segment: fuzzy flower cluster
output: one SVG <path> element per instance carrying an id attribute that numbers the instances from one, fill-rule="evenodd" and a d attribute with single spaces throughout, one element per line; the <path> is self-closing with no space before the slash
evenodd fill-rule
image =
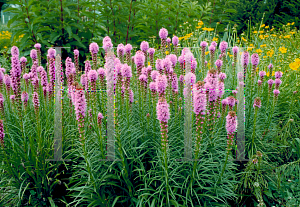
<path id="1" fill-rule="evenodd" d="M 162 122 L 168 122 L 169 118 L 170 120 L 169 104 L 167 104 L 167 102 L 164 98 L 160 98 L 157 104 L 157 108 L 156 106 L 157 112 L 157 119 Z"/>

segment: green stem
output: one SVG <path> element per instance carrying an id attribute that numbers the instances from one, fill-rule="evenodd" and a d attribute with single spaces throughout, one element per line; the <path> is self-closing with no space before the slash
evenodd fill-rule
<path id="1" fill-rule="evenodd" d="M 257 115 L 258 111 L 258 107 L 255 107 L 255 111 L 254 122 L 253 128 L 252 139 L 252 143 L 251 147 L 252 155 L 253 155 L 254 141 L 255 134 L 256 124 Z"/>

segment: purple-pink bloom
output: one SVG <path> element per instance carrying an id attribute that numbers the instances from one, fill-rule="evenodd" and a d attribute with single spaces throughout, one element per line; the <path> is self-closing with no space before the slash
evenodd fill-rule
<path id="1" fill-rule="evenodd" d="M 145 61 L 145 57 L 143 52 L 139 51 L 137 52 L 136 52 L 134 60 L 135 64 L 138 66 L 144 65 Z"/>
<path id="2" fill-rule="evenodd" d="M 266 74 L 266 72 L 264 71 L 260 71 L 259 74 L 259 75 L 262 79 Z"/>
<path id="3" fill-rule="evenodd" d="M 33 101 L 32 99 L 35 110 L 36 109 L 38 109 L 40 105 L 39 101 L 39 97 L 37 92 L 33 92 Z"/>
<path id="4" fill-rule="evenodd" d="M 228 96 L 230 97 L 227 97 L 227 102 L 230 107 L 233 107 L 235 104 L 236 99 L 232 96 Z"/>
<path id="5" fill-rule="evenodd" d="M 211 44 L 212 46 L 217 47 L 217 44 L 214 40 Z"/>
<path id="6" fill-rule="evenodd" d="M 11 48 L 11 55 L 14 56 L 19 56 L 19 51 L 18 47 L 14 46 Z"/>
<path id="7" fill-rule="evenodd" d="M 201 47 L 207 47 L 208 43 L 206 41 L 202 41 L 200 44 Z"/>
<path id="8" fill-rule="evenodd" d="M 156 106 L 157 112 L 157 119 L 161 121 L 162 122 L 168 122 L 168 121 L 170 118 L 169 105 L 165 99 L 164 98 L 160 98 L 157 104 L 157 108 Z"/>
<path id="9" fill-rule="evenodd" d="M 282 76 L 282 72 L 281 71 L 277 71 L 276 73 L 275 71 L 275 77 L 276 79 L 280 79 Z"/>
<path id="10" fill-rule="evenodd" d="M 33 59 L 36 59 L 37 57 L 37 50 L 33 49 L 32 49 L 30 53 L 30 57 Z"/>
<path id="11" fill-rule="evenodd" d="M 91 68 L 90 62 L 91 61 L 87 60 L 85 62 L 85 73 L 88 74 Z"/>
<path id="12" fill-rule="evenodd" d="M 196 81 L 196 77 L 194 73 L 190 72 L 189 73 L 185 75 L 184 79 L 185 79 L 186 84 L 191 84 L 191 85 L 195 83 Z"/>
<path id="13" fill-rule="evenodd" d="M 97 119 L 98 125 L 101 125 L 102 119 L 104 118 L 102 114 L 102 113 L 99 112 L 98 115 Z"/>
<path id="14" fill-rule="evenodd" d="M 147 82 L 147 76 L 145 74 L 141 74 L 139 77 L 139 80 L 143 82 Z"/>
<path id="15" fill-rule="evenodd" d="M 177 56 L 175 54 L 171 54 L 167 56 L 169 57 L 168 58 L 172 63 L 173 69 L 176 65 L 177 61 Z"/>
<path id="16" fill-rule="evenodd" d="M 152 72 L 151 70 L 151 77 L 153 81 L 155 81 L 157 76 L 159 75 L 159 72 L 157 70 L 153 70 Z"/>
<path id="17" fill-rule="evenodd" d="M 149 48 L 147 52 L 151 55 L 153 55 L 155 53 L 155 49 L 153 48 Z"/>
<path id="18" fill-rule="evenodd" d="M 237 117 L 235 112 L 233 111 L 229 111 L 227 116 L 226 117 L 226 129 L 229 135 L 230 134 L 231 134 L 235 132 L 237 128 Z"/>
<path id="19" fill-rule="evenodd" d="M 177 46 L 179 42 L 179 38 L 176 36 L 175 35 L 172 39 L 172 42 L 174 46 Z"/>
<path id="20" fill-rule="evenodd" d="M 75 108 L 76 118 L 79 122 L 80 121 L 85 117 L 86 109 L 86 101 L 85 97 L 84 90 L 78 89 L 78 87 L 75 93 Z"/>
<path id="21" fill-rule="evenodd" d="M 172 76 L 172 87 L 174 91 L 178 90 L 178 80 L 177 75 L 175 72 Z"/>
<path id="22" fill-rule="evenodd" d="M 108 42 L 111 42 L 111 40 L 109 36 L 107 36 L 103 38 L 103 43 L 102 41 L 103 45 Z"/>
<path id="23" fill-rule="evenodd" d="M 193 58 L 191 64 L 191 70 L 195 71 L 195 70 L 197 66 L 197 62 L 195 58 Z"/>
<path id="24" fill-rule="evenodd" d="M 228 47 L 228 43 L 226 41 L 222 41 L 220 44 L 219 48 L 223 54 L 224 52 L 225 54 L 225 52 Z"/>
<path id="25" fill-rule="evenodd" d="M 27 61 L 28 60 L 24 57 L 21 57 L 20 59 L 20 63 L 26 63 Z"/>
<path id="26" fill-rule="evenodd" d="M 162 92 L 163 94 L 168 84 L 166 75 L 159 75 L 156 80 L 157 86 L 157 91 L 161 94 Z"/>
<path id="27" fill-rule="evenodd" d="M 134 95 L 132 90 L 130 88 L 129 93 L 130 103 L 133 103 L 134 99 Z"/>
<path id="28" fill-rule="evenodd" d="M 261 108 L 261 100 L 258 96 L 257 98 L 255 98 L 253 106 L 255 108 L 256 107 Z"/>
<path id="29" fill-rule="evenodd" d="M 166 58 L 162 60 L 162 64 L 165 69 L 166 69 L 166 73 L 170 73 L 169 72 L 172 66 L 172 63 L 170 59 L 168 58 Z"/>
<path id="30" fill-rule="evenodd" d="M 238 75 L 238 80 L 241 81 L 244 79 L 244 75 L 243 72 L 238 72 L 237 77 Z"/>
<path id="31" fill-rule="evenodd" d="M 207 103 L 206 98 L 206 94 L 205 90 L 203 86 L 204 83 L 199 81 L 193 86 L 193 96 L 194 112 L 197 116 L 200 113 L 205 111 Z"/>
<path id="32" fill-rule="evenodd" d="M 90 82 L 96 82 L 97 78 L 98 80 L 98 75 L 96 70 L 90 70 L 88 74 L 88 78 Z"/>
<path id="33" fill-rule="evenodd" d="M 233 54 L 236 55 L 238 53 L 239 49 L 237 46 L 234 46 L 232 49 Z"/>
<path id="34" fill-rule="evenodd" d="M 184 76 L 182 75 L 180 75 L 179 80 L 182 84 L 184 80 Z"/>
<path id="35" fill-rule="evenodd" d="M 37 49 L 40 49 L 41 48 L 41 44 L 39 43 L 37 43 L 33 46 Z"/>
<path id="36" fill-rule="evenodd" d="M 124 64 L 123 65 L 121 71 L 122 72 L 122 76 L 125 77 L 129 78 L 132 77 L 132 73 L 130 65 L 129 67 L 126 63 Z"/>
<path id="37" fill-rule="evenodd" d="M 252 65 L 253 65 L 257 66 L 259 63 L 259 57 L 257 53 L 255 53 L 251 55 L 251 61 Z"/>
<path id="38" fill-rule="evenodd" d="M 178 58 L 178 62 L 181 64 L 183 64 L 185 60 L 184 57 L 185 56 L 179 56 Z"/>
<path id="39" fill-rule="evenodd" d="M 157 87 L 156 82 L 150 82 L 149 87 L 152 92 L 156 92 L 157 91 Z"/>
<path id="40" fill-rule="evenodd" d="M 125 52 L 130 52 L 132 49 L 132 45 L 131 44 L 127 44 L 125 47 Z"/>
<path id="41" fill-rule="evenodd" d="M 214 45 L 210 45 L 209 47 L 209 51 L 210 51 L 214 52 L 216 48 Z"/>
<path id="42" fill-rule="evenodd" d="M 215 63 L 215 64 L 218 68 L 222 66 L 223 62 L 222 60 L 218 59 L 217 59 Z"/>
<path id="43" fill-rule="evenodd" d="M 15 99 L 15 95 L 10 95 L 10 98 L 13 102 Z"/>
<path id="44" fill-rule="evenodd" d="M 244 65 L 248 65 L 249 63 L 249 53 L 246 51 L 244 51 L 242 55 L 242 62 Z"/>
<path id="45" fill-rule="evenodd" d="M 149 48 L 149 43 L 145 41 L 142 41 L 140 47 L 143 52 L 147 52 L 147 51 Z"/>
<path id="46" fill-rule="evenodd" d="M 56 50 L 52 48 L 48 49 L 48 54 L 49 58 L 55 58 L 56 52 Z"/>
<path id="47" fill-rule="evenodd" d="M 171 43 L 171 39 L 169 38 L 167 38 L 166 41 L 167 43 Z"/>
<path id="48" fill-rule="evenodd" d="M 268 67 L 270 70 L 274 67 L 273 66 L 271 62 L 268 66 Z"/>
<path id="49" fill-rule="evenodd" d="M 275 97 L 277 97 L 279 95 L 280 91 L 276 89 L 273 91 Z"/>
<path id="50" fill-rule="evenodd" d="M 123 56 L 125 52 L 125 47 L 121 42 L 117 47 L 117 53 L 119 56 Z"/>
<path id="51" fill-rule="evenodd" d="M 45 87 L 47 86 L 48 82 L 47 76 L 47 72 L 42 68 L 40 75 L 41 77 L 41 85 Z M 42 67 L 41 65 L 40 67 Z"/>
<path id="52" fill-rule="evenodd" d="M 21 99 L 23 103 L 24 101 L 26 103 L 28 101 L 29 97 L 27 92 L 25 91 L 23 91 L 21 95 Z"/>
<path id="53" fill-rule="evenodd" d="M 168 33 L 167 29 L 163 28 L 161 30 L 160 28 L 159 35 L 161 39 L 166 39 L 168 35 Z"/>
<path id="54" fill-rule="evenodd" d="M 74 55 L 78 56 L 79 54 L 79 50 L 77 49 L 74 50 Z"/>
<path id="55" fill-rule="evenodd" d="M 99 47 L 97 43 L 94 42 L 90 44 L 89 47 L 89 51 L 93 54 L 97 54 L 99 50 Z"/>
<path id="56" fill-rule="evenodd" d="M 112 42 L 105 42 L 103 45 L 103 48 L 106 52 L 109 48 L 110 50 L 113 46 Z"/>

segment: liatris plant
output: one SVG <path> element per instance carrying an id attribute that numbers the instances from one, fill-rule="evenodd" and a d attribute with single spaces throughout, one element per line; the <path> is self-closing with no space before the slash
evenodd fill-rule
<path id="1" fill-rule="evenodd" d="M 170 49 L 171 39 L 168 37 L 166 40 L 168 50 L 170 53 Z"/>
<path id="2" fill-rule="evenodd" d="M 154 57 L 155 49 L 153 48 L 149 48 L 147 51 L 149 55 L 150 63 L 151 67 L 154 68 Z"/>
<path id="3" fill-rule="evenodd" d="M 79 81 L 80 74 L 78 73 L 80 72 L 79 69 L 79 50 L 75 49 L 74 52 L 74 57 L 76 72 L 76 81 Z"/>
<path id="4" fill-rule="evenodd" d="M 93 70 L 96 70 L 98 68 L 97 63 L 97 54 L 99 50 L 99 47 L 97 43 L 94 42 L 90 44 L 89 47 L 90 52 L 92 56 L 93 68 Z"/>
<path id="5" fill-rule="evenodd" d="M 11 80 L 9 75 L 7 73 L 4 77 L 4 82 L 6 86 L 7 94 L 8 96 L 10 94 L 11 84 Z"/>
<path id="6" fill-rule="evenodd" d="M 2 118 L 4 118 L 5 115 L 4 110 L 4 98 L 2 93 L 0 93 L 0 110 Z"/>
<path id="7" fill-rule="evenodd" d="M 209 49 L 210 53 L 210 59 L 211 65 L 214 61 L 216 47 L 214 45 L 210 45 L 208 49 Z"/>
<path id="8" fill-rule="evenodd" d="M 157 71 L 161 74 L 159 75 L 163 75 L 164 72 L 163 61 L 162 59 L 157 59 L 156 62 L 156 67 Z"/>
<path id="9" fill-rule="evenodd" d="M 139 77 L 141 75 L 141 71 L 144 66 L 145 62 L 145 57 L 143 52 L 141 51 L 137 51 L 135 55 L 134 61 L 136 65 L 137 71 L 137 76 Z"/>
<path id="10" fill-rule="evenodd" d="M 36 118 L 38 121 L 39 113 L 39 106 L 40 106 L 38 93 L 37 92 L 33 92 L 33 100 L 32 100 L 34 107 Z"/>
<path id="11" fill-rule="evenodd" d="M 165 54 L 166 48 L 166 41 L 168 34 L 168 30 L 164 28 L 161 28 L 159 32 L 159 35 L 161 39 L 161 50 L 163 58 L 165 57 L 166 53 Z"/>
<path id="12" fill-rule="evenodd" d="M 160 98 L 165 96 L 165 91 L 167 87 L 168 83 L 166 75 L 159 75 L 156 80 L 157 87 L 157 91 L 159 94 L 159 96 Z"/>
<path id="13" fill-rule="evenodd" d="M 201 66 L 202 64 L 201 73 L 203 73 L 205 72 L 205 51 L 208 44 L 207 42 L 203 41 L 200 43 L 201 51 L 201 64 L 202 62 Z"/>
<path id="14" fill-rule="evenodd" d="M 259 85 L 258 90 L 258 95 L 260 92 L 261 88 L 264 78 L 264 77 L 266 74 L 266 72 L 264 71 L 260 71 L 259 74 L 260 80 L 258 80 L 258 87 Z"/>
<path id="15" fill-rule="evenodd" d="M 21 99 L 24 105 L 25 112 L 27 109 L 28 101 L 29 97 L 27 92 L 25 91 L 23 91 L 21 95 Z"/>
<path id="16" fill-rule="evenodd" d="M 180 56 L 178 57 L 178 61 L 180 64 L 180 69 L 179 74 L 184 76 L 185 75 L 184 72 L 184 56 Z"/>
<path id="17" fill-rule="evenodd" d="M 84 130 L 84 119 L 86 115 L 86 111 L 87 107 L 85 97 L 83 88 L 79 85 L 77 84 L 75 95 L 75 107 L 76 119 L 78 122 L 79 135 L 81 144 L 83 147 L 85 143 Z"/>
<path id="18" fill-rule="evenodd" d="M 235 111 L 229 111 L 227 116 L 226 117 L 226 128 L 228 136 L 227 141 L 227 146 L 226 151 L 227 149 L 226 158 L 226 159 L 220 176 L 218 180 L 217 185 L 219 184 L 221 180 L 228 160 L 228 157 L 232 148 L 231 148 L 233 144 L 233 141 L 236 129 L 237 129 L 237 117 Z"/>
<path id="19" fill-rule="evenodd" d="M 123 65 L 124 63 L 124 57 L 125 51 L 125 47 L 122 43 L 118 45 L 117 48 L 117 55 Z"/>
<path id="20" fill-rule="evenodd" d="M 102 158 L 105 159 L 104 148 L 103 144 L 104 142 L 102 134 L 102 121 L 104 117 L 103 117 L 102 113 L 99 112 L 98 114 L 97 121 L 99 130 L 99 134 L 98 136 L 99 140 L 98 141 L 100 145 L 101 155 Z"/>
<path id="21" fill-rule="evenodd" d="M 38 61 L 37 58 L 37 50 L 33 49 L 32 49 L 30 53 L 30 56 L 32 60 L 32 63 L 36 61 Z"/>
<path id="22" fill-rule="evenodd" d="M 98 75 L 96 70 L 90 70 L 88 74 L 88 79 L 91 84 L 92 97 L 91 104 L 92 102 L 93 112 L 95 109 L 95 103 L 96 105 L 95 98 L 96 82 L 98 78 Z"/>
<path id="23" fill-rule="evenodd" d="M 20 60 L 20 62 L 22 70 L 22 75 L 25 73 L 27 60 L 25 57 L 21 57 Z"/>
<path id="24" fill-rule="evenodd" d="M 0 119 L 0 139 L 1 145 L 4 149 L 4 138 L 5 134 L 4 131 L 3 120 Z"/>
<path id="25" fill-rule="evenodd" d="M 20 118 L 21 116 L 22 105 L 21 102 L 21 75 L 22 71 L 20 63 L 18 57 L 20 56 L 18 55 L 14 55 L 12 56 L 11 60 L 12 64 L 12 68 L 10 72 L 11 73 L 12 81 L 12 87 L 16 100 L 17 104 L 17 108 L 19 115 Z M 13 50 L 18 51 L 18 48 L 15 46 L 13 46 L 12 50 L 12 54 L 13 54 Z M 17 52 L 18 54 L 20 53 L 18 52 Z"/>
<path id="26" fill-rule="evenodd" d="M 107 36 L 103 38 L 103 48 L 105 51 L 105 58 L 107 55 L 108 51 L 112 49 L 113 45 L 109 36 Z"/>
<path id="27" fill-rule="evenodd" d="M 33 46 L 36 48 L 37 54 L 38 65 L 41 66 L 41 44 L 39 43 L 37 43 Z"/>
<path id="28" fill-rule="evenodd" d="M 223 63 L 222 67 L 222 71 L 225 71 L 226 61 L 226 51 L 228 47 L 228 43 L 226 41 L 222 41 L 220 44 L 219 48 L 221 51 L 221 55 L 223 59 L 222 58 Z"/>
<path id="29" fill-rule="evenodd" d="M 147 52 L 149 48 L 149 43 L 145 41 L 142 41 L 140 45 L 140 47 L 141 51 L 144 53 L 145 58 L 145 62 L 148 63 L 147 56 Z"/>
<path id="30" fill-rule="evenodd" d="M 179 38 L 177 36 L 173 36 L 172 41 L 172 43 L 174 46 L 175 55 L 178 56 L 178 48 Z"/>
<path id="31" fill-rule="evenodd" d="M 232 67 L 233 67 L 233 82 L 232 87 L 233 89 L 236 83 L 235 78 L 236 78 L 236 74 L 237 60 L 237 55 L 239 51 L 239 48 L 236 46 L 235 45 L 232 49 L 234 59 Z"/>
<path id="32" fill-rule="evenodd" d="M 249 53 L 246 51 L 245 50 L 242 54 L 242 55 L 241 59 L 244 71 L 244 83 L 245 81 L 247 69 L 247 67 L 249 63 Z"/>
<path id="33" fill-rule="evenodd" d="M 269 99 L 272 88 L 273 83 L 274 85 L 274 80 L 273 79 L 269 79 L 268 82 L 268 102 L 269 104 Z"/>
<path id="34" fill-rule="evenodd" d="M 133 49 L 131 44 L 126 44 L 124 50 L 125 48 L 126 63 L 129 65 L 131 65 L 131 50 Z"/>
<path id="35" fill-rule="evenodd" d="M 196 74 L 196 72 L 197 62 L 195 58 L 193 58 L 191 64 L 191 72 L 195 74 Z"/>
<path id="36" fill-rule="evenodd" d="M 52 98 L 53 91 L 54 91 L 55 75 L 55 56 L 56 52 L 55 49 L 51 48 L 48 50 L 49 62 L 49 70 L 48 70 L 50 78 L 48 91 L 49 97 L 50 98 Z M 50 100 L 52 99 L 48 99 Z"/>
<path id="37" fill-rule="evenodd" d="M 269 72 L 269 76 L 272 77 L 273 76 L 272 72 L 273 73 L 272 69 L 273 71 L 273 64 L 271 62 L 268 66 Z"/>
<path id="38" fill-rule="evenodd" d="M 215 64 L 217 68 L 218 73 L 221 73 L 221 68 L 223 64 L 223 61 L 219 59 L 217 60 L 216 60 Z"/>

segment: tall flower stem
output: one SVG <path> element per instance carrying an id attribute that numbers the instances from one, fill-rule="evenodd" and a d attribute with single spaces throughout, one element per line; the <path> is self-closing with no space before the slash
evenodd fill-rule
<path id="1" fill-rule="evenodd" d="M 256 122 L 258 110 L 258 107 L 255 107 L 255 111 L 254 120 L 253 126 L 252 141 L 251 150 L 253 156 L 254 143 L 254 140 L 256 128 Z"/>

